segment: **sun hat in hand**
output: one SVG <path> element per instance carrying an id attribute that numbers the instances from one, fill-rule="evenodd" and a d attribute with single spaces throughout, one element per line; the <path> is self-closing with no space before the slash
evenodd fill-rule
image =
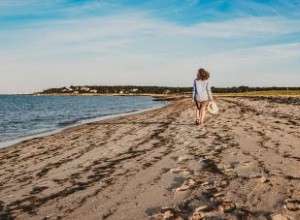
<path id="1" fill-rule="evenodd" d="M 209 113 L 214 114 L 218 114 L 219 109 L 218 108 L 217 104 L 213 101 L 211 101 L 208 105 L 207 109 Z"/>

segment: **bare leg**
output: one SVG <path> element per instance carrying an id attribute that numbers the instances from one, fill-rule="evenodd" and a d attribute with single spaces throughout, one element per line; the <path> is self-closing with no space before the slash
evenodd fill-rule
<path id="1" fill-rule="evenodd" d="M 196 109 L 196 124 L 198 124 L 200 120 L 200 111 L 197 107 Z"/>
<path id="2" fill-rule="evenodd" d="M 208 104 L 208 102 L 203 102 L 202 104 L 201 102 L 200 115 L 200 124 L 204 124 L 205 116 L 206 116 L 206 112 Z"/>
<path id="3" fill-rule="evenodd" d="M 200 121 L 200 109 L 201 105 L 199 101 L 198 103 L 195 99 L 196 109 L 196 119 L 195 124 L 197 124 L 198 125 Z"/>
<path id="4" fill-rule="evenodd" d="M 199 110 L 199 124 L 201 124 L 202 112 L 201 107 Z"/>
<path id="5" fill-rule="evenodd" d="M 206 107 L 202 107 L 204 108 L 201 108 L 201 115 L 200 120 L 200 124 L 203 124 L 205 119 L 206 113 Z"/>

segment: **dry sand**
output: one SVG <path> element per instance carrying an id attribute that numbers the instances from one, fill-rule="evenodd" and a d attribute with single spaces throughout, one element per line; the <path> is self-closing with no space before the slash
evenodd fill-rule
<path id="1" fill-rule="evenodd" d="M 106 219 L 110 220 L 159 219 L 300 219 L 300 165 L 299 98 L 217 98 L 221 113 L 216 116 L 208 115 L 207 128 L 194 125 L 194 106 L 189 99 L 180 100 L 160 109 L 83 125 L 69 129 L 54 135 L 34 139 L 0 150 L 0 219 Z"/>

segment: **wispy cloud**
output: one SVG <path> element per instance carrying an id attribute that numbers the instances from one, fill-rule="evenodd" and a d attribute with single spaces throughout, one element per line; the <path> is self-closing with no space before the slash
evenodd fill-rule
<path id="1" fill-rule="evenodd" d="M 123 5 L 118 1 L 78 1 L 56 0 L 43 4 L 41 0 L 28 0 L 27 3 L 34 5 L 29 14 L 38 9 L 40 15 L 55 14 L 55 18 L 37 19 L 26 23 L 20 28 L 12 23 L 6 28 L 0 29 L 0 76 L 6 80 L 0 82 L 0 92 L 11 91 L 35 91 L 48 87 L 75 84 L 127 84 L 189 86 L 196 70 L 201 65 L 212 71 L 213 80 L 216 86 L 247 85 L 285 85 L 296 86 L 297 80 L 292 80 L 300 71 L 298 63 L 300 59 L 300 40 L 296 37 L 300 32 L 300 20 L 280 15 L 256 16 L 241 7 L 230 9 L 231 5 L 226 6 L 225 1 L 187 1 L 182 5 L 171 5 L 172 10 L 178 8 L 178 20 L 171 19 L 163 12 L 154 7 L 159 3 L 155 0 L 147 7 L 142 4 L 124 7 L 122 11 L 114 12 Z M 197 23 L 193 17 L 191 22 L 182 22 L 190 6 L 194 8 L 207 8 L 207 12 L 219 19 L 227 15 L 227 19 L 220 19 L 204 20 L 199 17 Z M 22 5 L 16 0 L 12 0 L 8 6 L 0 2 L 0 12 L 7 8 L 15 8 L 7 18 L 16 13 Z M 251 1 L 251 12 L 264 10 L 266 6 Z M 63 18 L 57 15 L 61 12 L 54 11 L 61 4 L 60 10 L 68 13 Z M 234 11 L 241 16 L 229 18 L 227 11 Z M 225 8 L 221 9 L 211 8 L 211 4 Z M 283 71 L 285 75 L 285 81 L 279 79 Z M 24 82 L 30 85 L 27 89 L 23 86 Z M 98 10 L 98 13 L 85 13 Z M 295 78 L 300 80 L 299 75 Z"/>
<path id="2" fill-rule="evenodd" d="M 215 54 L 205 57 L 202 61 L 203 64 L 210 67 L 212 71 L 218 73 L 218 76 L 214 78 L 217 84 L 225 86 L 229 84 L 239 86 L 240 84 L 254 86 L 260 85 L 269 86 L 299 86 L 299 75 L 300 77 L 299 68 L 297 62 L 300 58 L 300 42 L 295 43 L 282 44 L 240 49 Z M 239 80 L 232 80 L 237 79 Z"/>
<path id="3" fill-rule="evenodd" d="M 58 52 L 59 54 L 73 52 L 98 52 L 98 54 L 110 52 L 137 53 L 146 53 L 151 54 L 157 51 L 164 52 L 164 54 L 173 54 L 176 49 L 180 55 L 180 51 L 186 51 L 193 55 L 198 55 L 214 53 L 218 50 L 230 50 L 242 47 L 252 47 L 266 39 L 274 39 L 291 34 L 300 33 L 300 21 L 277 17 L 268 17 L 258 18 L 250 17 L 221 22 L 204 22 L 190 26 L 185 26 L 164 21 L 152 17 L 148 13 L 136 13 L 124 14 L 112 16 L 98 17 L 82 19 L 73 19 L 61 21 L 53 21 L 41 24 L 38 28 L 20 31 L 20 30 L 3 31 L 0 40 L 8 42 L 11 37 L 15 39 L 10 43 L 6 43 L 7 52 L 20 50 L 33 52 L 38 48 L 43 49 L 43 55 L 47 55 L 48 50 L 52 53 Z M 37 57 L 41 57 L 39 49 L 37 52 Z"/>

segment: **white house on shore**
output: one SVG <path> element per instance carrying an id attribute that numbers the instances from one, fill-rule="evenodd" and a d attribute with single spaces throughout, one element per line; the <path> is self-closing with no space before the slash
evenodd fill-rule
<path id="1" fill-rule="evenodd" d="M 81 87 L 80 90 L 87 92 L 91 91 L 90 90 L 90 88 L 86 87 Z"/>

